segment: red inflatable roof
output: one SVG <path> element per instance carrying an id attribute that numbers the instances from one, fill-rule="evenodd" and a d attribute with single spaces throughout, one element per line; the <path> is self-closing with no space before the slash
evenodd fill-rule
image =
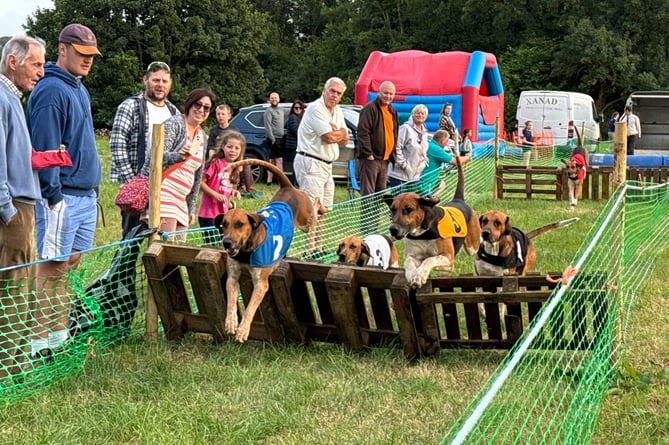
<path id="1" fill-rule="evenodd" d="M 464 80 L 470 61 L 471 53 L 463 52 L 447 52 L 435 54 L 417 50 L 408 50 L 395 53 L 387 54 L 376 52 L 372 53 L 361 74 L 358 83 L 369 84 L 369 91 L 377 91 L 381 82 L 385 80 L 391 80 L 396 85 L 396 95 L 444 95 L 461 93 Z"/>

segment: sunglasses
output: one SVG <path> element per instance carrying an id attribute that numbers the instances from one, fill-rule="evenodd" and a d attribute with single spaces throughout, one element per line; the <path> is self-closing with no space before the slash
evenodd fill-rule
<path id="1" fill-rule="evenodd" d="M 163 70 L 170 74 L 171 70 L 168 64 L 164 62 L 156 61 L 154 61 L 149 64 L 146 71 L 148 73 L 153 73 L 160 70 Z"/>
<path id="2" fill-rule="evenodd" d="M 207 105 L 205 105 L 202 103 L 198 101 L 193 104 L 193 108 L 197 110 L 198 110 L 202 109 L 205 113 L 209 113 L 211 110 L 211 106 Z"/>

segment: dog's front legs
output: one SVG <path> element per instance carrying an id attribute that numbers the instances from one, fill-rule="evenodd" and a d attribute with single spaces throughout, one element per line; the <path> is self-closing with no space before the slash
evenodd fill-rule
<path id="1" fill-rule="evenodd" d="M 421 263 L 416 272 L 416 276 L 415 287 L 421 287 L 426 283 L 432 270 L 436 268 L 443 270 L 451 271 L 453 268 L 453 263 L 449 259 L 449 258 L 443 255 L 437 255 L 439 256 L 428 257 Z"/>
<path id="2" fill-rule="evenodd" d="M 227 308 L 225 324 L 226 333 L 230 334 L 234 334 L 237 332 L 238 320 L 238 305 L 239 285 L 239 281 L 241 274 L 241 268 L 238 262 L 229 258 L 228 257 L 227 266 L 227 273 L 228 275 L 226 283 L 227 303 Z"/>
<path id="3" fill-rule="evenodd" d="M 270 268 L 252 268 L 251 273 L 253 284 L 254 285 L 252 295 L 250 300 L 244 311 L 241 322 L 238 327 L 235 338 L 238 342 L 243 343 L 248 339 L 252 323 L 256 313 L 269 287 L 268 281 L 271 270 Z"/>
<path id="4" fill-rule="evenodd" d="M 410 284 L 414 285 L 416 278 L 416 272 L 421 262 L 420 260 L 413 256 L 407 256 L 405 260 L 404 266 L 405 270 L 405 278 Z"/>

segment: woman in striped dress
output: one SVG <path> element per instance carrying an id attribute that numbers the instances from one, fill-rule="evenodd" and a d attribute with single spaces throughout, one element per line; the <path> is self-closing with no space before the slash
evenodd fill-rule
<path id="1" fill-rule="evenodd" d="M 165 138 L 163 157 L 163 177 L 160 194 L 160 222 L 159 231 L 170 232 L 187 229 L 195 220 L 195 206 L 200 184 L 207 137 L 200 125 L 208 118 L 215 101 L 215 95 L 208 88 L 199 88 L 190 92 L 185 101 L 183 115 L 173 116 L 164 122 Z M 146 161 L 142 173 L 149 175 L 150 149 L 147 149 Z"/>

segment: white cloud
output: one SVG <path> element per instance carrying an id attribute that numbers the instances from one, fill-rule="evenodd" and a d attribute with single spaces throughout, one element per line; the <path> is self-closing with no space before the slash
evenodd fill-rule
<path id="1" fill-rule="evenodd" d="M 2 0 L 0 3 L 0 36 L 11 36 L 25 34 L 25 31 L 22 26 L 26 24 L 28 16 L 34 14 L 38 8 L 54 8 L 53 0 Z"/>

